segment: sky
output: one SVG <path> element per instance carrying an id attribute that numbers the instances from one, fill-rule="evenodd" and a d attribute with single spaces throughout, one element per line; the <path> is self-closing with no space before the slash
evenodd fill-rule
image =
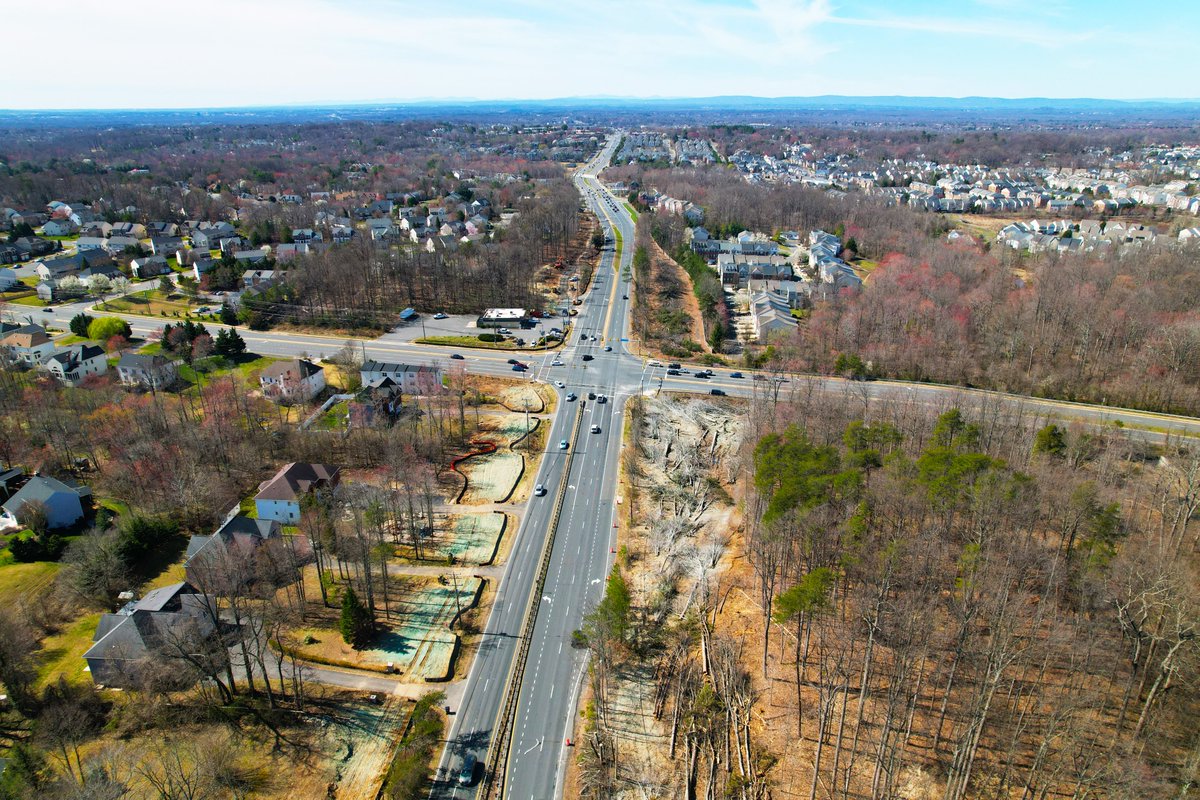
<path id="1" fill-rule="evenodd" d="M 1200 38 L 1200 3 L 1195 0 L 783 0 L 452 0 L 206 0 L 201 3 L 156 0 L 71 0 L 39 11 L 24 0 L 1 0 L 5 62 L 35 69 L 0 85 L 0 108 L 180 108 L 375 102 L 429 99 L 536 99 L 597 96 L 648 97 L 867 95 L 989 96 L 994 97 L 1197 98 L 1200 94 L 1192 48 Z"/>

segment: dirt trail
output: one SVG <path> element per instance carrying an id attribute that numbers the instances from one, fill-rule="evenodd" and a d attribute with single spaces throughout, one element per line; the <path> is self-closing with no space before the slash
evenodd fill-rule
<path id="1" fill-rule="evenodd" d="M 335 797 L 339 800 L 376 800 L 391 759 L 393 746 L 399 735 L 407 704 L 402 700 L 389 696 L 375 714 L 366 709 L 351 720 L 347 744 L 349 751 L 348 758 L 340 767 Z"/>

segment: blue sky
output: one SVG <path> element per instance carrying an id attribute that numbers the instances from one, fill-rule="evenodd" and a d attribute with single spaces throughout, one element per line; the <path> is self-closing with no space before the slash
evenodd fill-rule
<path id="1" fill-rule="evenodd" d="M 437 2 L 406 0 L 208 0 L 198 5 L 157 0 L 73 0 L 48 13 L 31 13 L 27 3 L 6 13 L 5 61 L 35 70 L 0 87 L 0 108 L 183 107 L 378 101 L 432 98 L 544 98 L 582 96 L 818 95 L 823 94 L 1029 97 L 1194 98 L 1200 95 L 1193 50 L 1200 39 L 1200 3 L 1195 0 L 742 0 L 505 0 Z"/>

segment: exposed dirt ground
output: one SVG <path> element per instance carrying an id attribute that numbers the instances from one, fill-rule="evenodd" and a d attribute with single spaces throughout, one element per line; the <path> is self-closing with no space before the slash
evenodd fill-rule
<path id="1" fill-rule="evenodd" d="M 644 400 L 645 416 L 641 430 L 631 432 L 630 440 L 638 445 L 637 474 L 625 474 L 626 485 L 635 487 L 637 525 L 624 516 L 619 541 L 628 554 L 624 568 L 635 606 L 646 607 L 655 595 L 670 594 L 669 623 L 683 617 L 702 595 L 725 589 L 736 551 L 729 545 L 740 521 L 728 489 L 737 472 L 730 469 L 743 438 L 739 410 L 732 402 L 682 396 L 665 396 Z M 621 669 L 610 697 L 610 713 L 627 789 L 618 798 L 674 797 L 667 787 L 679 787 L 680 762 L 669 759 L 670 718 L 666 715 L 655 716 L 655 678 L 653 666 Z M 566 797 L 578 792 L 574 768 L 568 778 Z M 655 786 L 662 794 L 644 792 Z"/>

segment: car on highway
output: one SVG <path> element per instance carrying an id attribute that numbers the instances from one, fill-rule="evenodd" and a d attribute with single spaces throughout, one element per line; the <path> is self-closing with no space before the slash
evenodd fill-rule
<path id="1" fill-rule="evenodd" d="M 448 318 L 448 315 L 442 312 L 438 312 L 432 317 L 436 320 L 440 320 Z"/>
<path id="2" fill-rule="evenodd" d="M 555 360 L 551 362 L 551 366 L 563 366 L 563 362 L 560 360 L 556 358 Z"/>
<path id="3" fill-rule="evenodd" d="M 503 327 L 498 330 L 498 334 L 506 336 L 511 335 L 511 330 Z"/>
<path id="4" fill-rule="evenodd" d="M 523 372 L 527 370 L 527 368 L 524 364 L 517 363 L 512 366 L 512 371 L 519 372 Z"/>
<path id="5" fill-rule="evenodd" d="M 623 294 L 622 297 L 623 300 L 628 300 L 629 298 L 630 297 L 626 294 Z"/>
<path id="6" fill-rule="evenodd" d="M 569 446 L 568 441 L 565 439 L 560 440 L 559 447 L 560 450 L 567 450 Z"/>
<path id="7" fill-rule="evenodd" d="M 598 434 L 602 431 L 598 424 L 593 424 L 590 429 L 592 434 Z"/>
<path id="8" fill-rule="evenodd" d="M 577 399 L 577 395 L 573 392 L 567 393 L 566 400 L 569 402 L 573 402 Z"/>
<path id="9" fill-rule="evenodd" d="M 511 365 L 515 365 L 520 363 L 517 359 L 513 358 L 508 358 L 507 363 Z"/>
<path id="10" fill-rule="evenodd" d="M 652 360 L 648 362 L 648 366 L 651 367 L 661 368 L 664 364 L 661 362 L 656 360 Z"/>
<path id="11" fill-rule="evenodd" d="M 540 497 L 546 495 L 546 490 L 543 484 L 540 483 L 535 486 L 534 491 L 534 495 Z"/>
<path id="12" fill-rule="evenodd" d="M 470 786 L 474 784 L 477 762 L 477 757 L 472 753 L 466 753 L 463 758 L 457 773 L 457 783 L 461 786 Z"/>
<path id="13" fill-rule="evenodd" d="M 672 369 L 679 370 L 681 366 L 679 362 L 672 362 L 667 365 L 668 369 Z"/>
<path id="14" fill-rule="evenodd" d="M 710 389 L 710 394 L 716 396 L 725 396 L 726 394 L 724 390 L 716 388 Z"/>
<path id="15" fill-rule="evenodd" d="M 608 345 L 607 345 L 603 348 L 604 352 L 612 352 L 612 346 Z"/>
<path id="16" fill-rule="evenodd" d="M 456 360 L 463 360 L 464 356 L 462 354 L 456 353 L 452 353 L 454 354 L 451 354 L 450 358 Z"/>
<path id="17" fill-rule="evenodd" d="M 740 379 L 744 377 L 743 373 L 739 372 L 733 372 L 728 376 L 731 378 Z"/>
<path id="18" fill-rule="evenodd" d="M 581 360 L 586 361 L 590 361 L 594 359 L 595 358 L 591 355 L 589 354 L 585 354 L 581 356 Z"/>
<path id="19" fill-rule="evenodd" d="M 667 369 L 665 373 L 669 376 L 676 376 L 680 375 L 680 371 L 677 369 Z"/>
<path id="20" fill-rule="evenodd" d="M 694 378 L 703 379 L 708 379 L 710 375 L 704 371 L 699 371 L 694 374 Z"/>
<path id="21" fill-rule="evenodd" d="M 42 311 L 47 314 L 51 313 L 54 311 L 53 307 L 46 306 Z"/>

